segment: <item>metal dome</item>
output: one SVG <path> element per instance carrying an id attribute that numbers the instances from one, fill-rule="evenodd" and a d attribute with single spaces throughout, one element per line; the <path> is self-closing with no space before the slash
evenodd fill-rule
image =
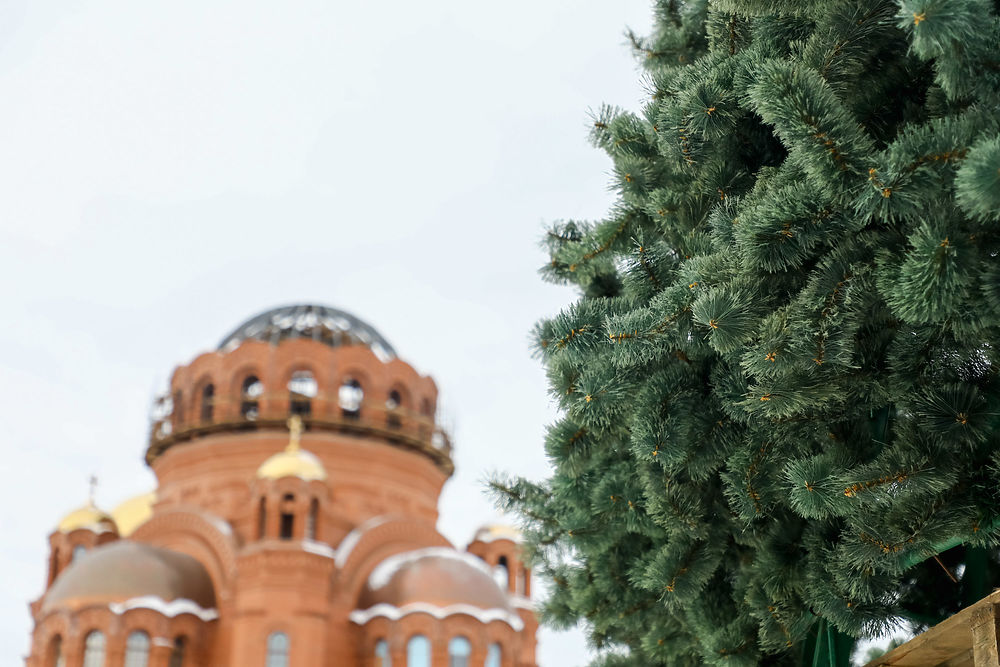
<path id="1" fill-rule="evenodd" d="M 358 609 L 368 609 L 379 604 L 387 604 L 398 607 L 416 603 L 426 603 L 441 607 L 457 604 L 464 604 L 486 609 L 512 610 L 507 595 L 494 580 L 489 566 L 476 556 L 445 547 L 429 547 L 387 557 L 372 571 L 359 598 Z"/>
<path id="2" fill-rule="evenodd" d="M 132 599 L 155 597 L 166 603 L 178 600 L 189 600 L 204 609 L 215 608 L 216 601 L 211 579 L 200 562 L 188 555 L 143 543 L 121 540 L 97 548 L 73 561 L 58 577 L 44 597 L 43 610 L 47 612 L 57 608 L 79 609 L 85 606 L 127 602 Z"/>
<path id="3" fill-rule="evenodd" d="M 218 349 L 223 352 L 228 352 L 250 339 L 276 344 L 283 340 L 293 338 L 305 338 L 320 341 L 332 347 L 343 345 L 362 345 L 371 349 L 380 360 L 387 361 L 396 357 L 395 351 L 380 333 L 370 325 L 350 314 L 335 308 L 314 304 L 297 304 L 270 309 L 251 318 L 240 325 L 222 340 Z"/>

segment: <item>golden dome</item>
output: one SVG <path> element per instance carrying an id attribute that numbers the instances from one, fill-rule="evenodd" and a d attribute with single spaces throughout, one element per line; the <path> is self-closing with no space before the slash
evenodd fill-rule
<path id="1" fill-rule="evenodd" d="M 150 492 L 130 498 L 121 503 L 111 511 L 111 515 L 117 525 L 120 537 L 125 537 L 131 534 L 141 525 L 152 517 L 152 506 L 156 499 L 156 492 Z"/>
<path id="2" fill-rule="evenodd" d="M 92 501 L 87 504 L 65 515 L 56 527 L 59 532 L 68 533 L 78 529 L 88 529 L 98 533 L 110 529 L 116 529 L 115 520 L 109 515 L 95 506 Z"/>
<path id="3" fill-rule="evenodd" d="M 515 543 L 520 543 L 522 540 L 521 532 L 516 528 L 512 526 L 501 524 L 493 524 L 481 527 L 475 534 L 473 541 L 491 542 L 499 540 L 508 540 Z"/>
<path id="4" fill-rule="evenodd" d="M 298 477 L 306 481 L 318 480 L 323 481 L 327 479 L 327 474 L 320 460 L 313 453 L 300 449 L 300 439 L 302 428 L 301 418 L 296 415 L 289 419 L 290 440 L 285 450 L 268 458 L 259 468 L 256 477 L 263 479 L 277 479 L 285 477 Z"/>

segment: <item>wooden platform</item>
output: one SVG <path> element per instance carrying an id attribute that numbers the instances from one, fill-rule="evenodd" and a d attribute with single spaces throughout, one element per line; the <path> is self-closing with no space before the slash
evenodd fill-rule
<path id="1" fill-rule="evenodd" d="M 868 663 L 865 667 L 897 666 L 902 667 L 999 667 L 997 617 L 1000 606 L 1000 589 L 886 654 Z"/>

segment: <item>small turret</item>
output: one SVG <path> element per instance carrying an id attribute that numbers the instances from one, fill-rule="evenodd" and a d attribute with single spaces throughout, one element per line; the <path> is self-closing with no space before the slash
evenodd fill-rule
<path id="1" fill-rule="evenodd" d="M 112 516 L 98 507 L 94 502 L 97 480 L 93 475 L 90 479 L 90 491 L 87 503 L 65 515 L 59 522 L 49 538 L 50 548 L 50 563 L 47 581 L 47 588 L 52 585 L 58 575 L 73 561 L 81 557 L 96 546 L 118 539 L 119 530 Z"/>

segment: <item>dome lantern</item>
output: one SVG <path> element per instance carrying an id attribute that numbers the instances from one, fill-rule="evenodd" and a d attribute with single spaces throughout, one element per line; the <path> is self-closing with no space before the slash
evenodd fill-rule
<path id="1" fill-rule="evenodd" d="M 95 506 L 91 501 L 87 504 L 72 511 L 64 516 L 57 525 L 57 531 L 67 533 L 80 529 L 86 529 L 96 532 L 103 532 L 115 527 L 114 519 L 107 513 Z"/>
<path id="2" fill-rule="evenodd" d="M 56 530 L 61 533 L 68 533 L 81 529 L 86 529 L 96 533 L 101 533 L 109 531 L 117 531 L 117 526 L 112 516 L 97 507 L 94 501 L 97 479 L 94 475 L 88 479 L 90 486 L 88 500 L 86 504 L 66 514 L 58 523 Z"/>

